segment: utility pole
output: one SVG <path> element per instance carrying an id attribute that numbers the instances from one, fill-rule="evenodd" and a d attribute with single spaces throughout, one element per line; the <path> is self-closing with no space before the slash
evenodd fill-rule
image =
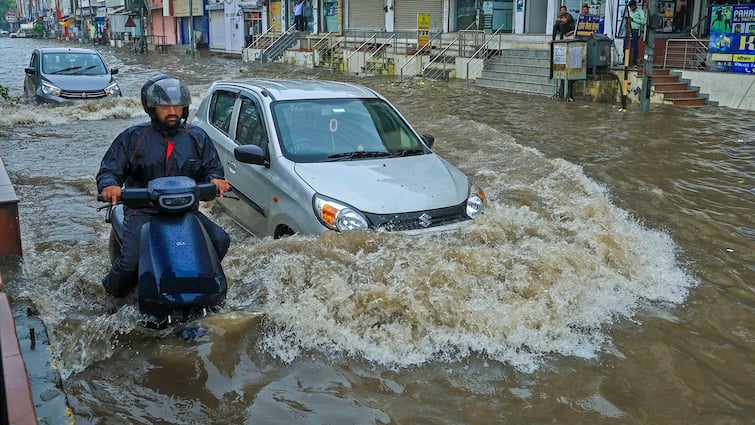
<path id="1" fill-rule="evenodd" d="M 195 57 L 195 45 L 193 25 L 193 0 L 189 0 L 189 22 L 188 29 L 189 27 L 190 36 L 189 38 L 191 47 L 190 47 L 192 59 L 193 58 Z"/>
<path id="2" fill-rule="evenodd" d="M 657 10 L 656 0 L 649 0 L 647 13 L 649 18 L 646 21 L 646 26 L 647 32 L 644 59 L 644 72 L 642 80 L 640 106 L 640 110 L 644 112 L 649 110 L 650 97 L 652 85 L 652 77 L 655 39 L 655 33 L 656 31 L 653 24 L 653 17 Z"/>
<path id="3" fill-rule="evenodd" d="M 624 68 L 622 84 L 621 101 L 621 111 L 626 111 L 627 107 L 628 89 L 628 78 L 631 49 L 631 22 L 629 19 L 629 8 L 627 4 L 624 9 L 622 20 L 622 24 L 624 27 L 624 53 L 623 58 L 624 64 Z"/>

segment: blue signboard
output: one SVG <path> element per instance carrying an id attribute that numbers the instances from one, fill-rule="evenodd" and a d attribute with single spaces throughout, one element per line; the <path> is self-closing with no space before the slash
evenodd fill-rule
<path id="1" fill-rule="evenodd" d="M 710 7 L 710 20 L 708 56 L 708 60 L 712 67 L 720 71 L 755 74 L 755 5 L 715 5 Z"/>

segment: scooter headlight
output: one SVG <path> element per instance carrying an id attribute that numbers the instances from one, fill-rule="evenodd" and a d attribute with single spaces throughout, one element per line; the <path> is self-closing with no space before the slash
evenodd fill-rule
<path id="1" fill-rule="evenodd" d="M 163 195 L 159 196 L 158 201 L 160 209 L 170 212 L 180 212 L 192 207 L 196 201 L 194 194 L 173 194 L 169 195 Z"/>
<path id="2" fill-rule="evenodd" d="M 334 200 L 316 194 L 313 199 L 313 204 L 314 212 L 319 221 L 329 229 L 341 232 L 351 230 L 365 230 L 369 227 L 366 219 L 362 213 L 356 209 L 352 207 Z"/>

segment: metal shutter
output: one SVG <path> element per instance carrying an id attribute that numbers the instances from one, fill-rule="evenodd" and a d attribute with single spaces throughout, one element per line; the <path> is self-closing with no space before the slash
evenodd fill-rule
<path id="1" fill-rule="evenodd" d="M 421 13 L 430 15 L 430 30 L 433 32 L 441 32 L 443 27 L 443 0 L 394 0 L 395 25 L 394 27 L 395 31 L 413 31 L 417 29 L 417 14 Z"/>
<path id="2" fill-rule="evenodd" d="M 378 0 L 353 0 L 348 3 L 348 21 L 345 28 L 352 29 L 358 29 L 381 30 L 385 30 L 385 18 L 384 1 Z"/>
<path id="3" fill-rule="evenodd" d="M 210 20 L 209 27 L 210 35 L 209 44 L 210 48 L 219 49 L 225 48 L 226 41 L 225 36 L 225 23 L 224 10 L 209 10 Z"/>

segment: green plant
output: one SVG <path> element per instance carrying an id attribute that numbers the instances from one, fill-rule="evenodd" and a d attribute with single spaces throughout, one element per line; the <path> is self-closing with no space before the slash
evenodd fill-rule
<path id="1" fill-rule="evenodd" d="M 33 26 L 32 30 L 34 38 L 44 38 L 45 34 L 45 26 L 41 24 L 37 23 L 36 22 Z"/>
<path id="2" fill-rule="evenodd" d="M 0 97 L 9 102 L 12 104 L 16 104 L 20 101 L 20 97 L 12 96 L 9 95 L 7 87 L 0 85 Z"/>

